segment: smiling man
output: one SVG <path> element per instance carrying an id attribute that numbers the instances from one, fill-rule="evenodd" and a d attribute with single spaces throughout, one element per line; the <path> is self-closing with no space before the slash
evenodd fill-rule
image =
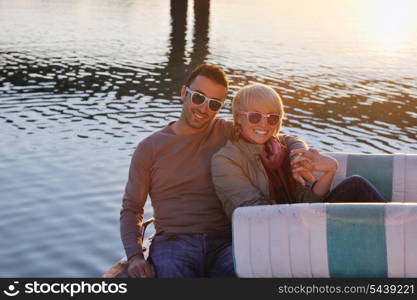
<path id="1" fill-rule="evenodd" d="M 180 119 L 172 124 L 172 130 L 178 135 L 183 135 L 194 134 L 205 130 L 210 126 L 212 121 L 223 105 L 226 97 L 228 84 L 224 73 L 219 70 L 213 69 L 213 70 L 204 65 L 202 65 L 192 73 L 185 86 L 182 87 L 181 96 L 184 104 L 182 113 Z"/>
<path id="2" fill-rule="evenodd" d="M 132 277 L 194 277 L 235 277 L 232 253 L 231 229 L 230 223 L 216 194 L 211 180 L 210 163 L 212 157 L 227 141 L 233 130 L 232 122 L 214 117 L 220 110 L 226 98 L 228 86 L 227 78 L 223 70 L 216 66 L 203 64 L 192 71 L 181 91 L 183 106 L 180 118 L 141 141 L 135 151 L 132 159 L 120 217 L 121 235 L 129 263 L 128 274 Z M 151 245 L 148 261 L 143 258 L 140 232 L 145 203 L 149 193 L 154 211 L 156 234 Z M 305 146 L 302 142 L 293 138 L 291 148 L 299 148 Z"/>

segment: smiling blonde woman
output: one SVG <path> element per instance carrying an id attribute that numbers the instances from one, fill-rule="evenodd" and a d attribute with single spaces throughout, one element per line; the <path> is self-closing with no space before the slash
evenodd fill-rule
<path id="1" fill-rule="evenodd" d="M 285 135 L 280 134 L 284 112 L 281 97 L 271 88 L 262 84 L 247 85 L 239 91 L 233 99 L 232 108 L 235 129 L 235 133 L 225 146 L 214 155 L 211 162 L 213 183 L 226 213 L 230 218 L 235 208 L 242 206 L 310 202 L 342 202 L 349 201 L 364 202 L 385 202 L 370 183 L 360 176 L 352 176 L 346 179 L 341 183 L 329 194 L 329 190 L 336 171 L 338 167 L 337 161 L 331 157 L 323 155 L 314 149 L 306 150 L 301 148 L 290 153 L 285 143 L 287 139 Z M 319 174 L 318 178 L 310 178 L 306 185 L 303 179 L 295 180 L 292 174 L 299 171 L 309 175 L 311 171 Z M 297 157 L 291 162 L 292 155 Z"/>

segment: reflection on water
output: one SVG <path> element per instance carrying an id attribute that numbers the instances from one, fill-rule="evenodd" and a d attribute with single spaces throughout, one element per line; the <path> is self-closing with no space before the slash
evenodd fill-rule
<path id="1" fill-rule="evenodd" d="M 301 137 L 314 147 L 326 151 L 383 152 L 417 152 L 417 74 L 415 53 L 417 49 L 417 12 L 414 1 L 362 1 L 301 0 L 293 1 L 207 1 L 164 0 L 150 1 L 0 1 L 0 83 L 0 276 L 98 276 L 123 254 L 118 231 L 118 214 L 131 154 L 139 139 L 178 117 L 180 113 L 179 91 L 184 77 L 196 65 L 205 61 L 221 65 L 231 77 L 230 99 L 239 87 L 254 81 L 269 84 L 283 96 L 287 112 L 284 131 Z M 226 107 L 219 115 L 226 118 L 232 118 Z M 393 13 L 388 22 L 382 24 L 388 10 Z M 151 208 L 148 202 L 146 216 L 151 216 Z"/>

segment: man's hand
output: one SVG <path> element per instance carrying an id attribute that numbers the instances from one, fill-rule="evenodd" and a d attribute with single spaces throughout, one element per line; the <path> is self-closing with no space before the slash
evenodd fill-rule
<path id="1" fill-rule="evenodd" d="M 312 171 L 313 168 L 311 164 L 310 159 L 303 157 L 303 153 L 295 150 L 302 150 L 300 149 L 296 149 L 291 151 L 290 156 L 291 160 L 292 174 L 293 178 L 297 181 L 304 187 L 305 185 L 305 180 L 312 182 L 316 181 L 315 177 L 313 176 Z M 309 150 L 304 150 L 307 151 Z"/>
<path id="2" fill-rule="evenodd" d="M 293 167 L 293 172 L 301 172 L 305 169 L 307 169 L 311 172 L 336 172 L 337 168 L 338 168 L 338 164 L 337 160 L 329 156 L 324 155 L 319 153 L 316 149 L 312 149 L 307 150 L 303 149 L 296 149 L 291 152 L 291 155 L 297 155 L 296 159 L 293 159 L 291 163 Z"/>
<path id="3" fill-rule="evenodd" d="M 128 273 L 129 277 L 136 278 L 154 278 L 155 276 L 154 266 L 144 259 L 142 255 L 137 255 L 129 259 L 128 269 Z"/>

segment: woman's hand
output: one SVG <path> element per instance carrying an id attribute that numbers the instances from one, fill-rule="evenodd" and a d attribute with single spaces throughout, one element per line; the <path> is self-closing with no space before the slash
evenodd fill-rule
<path id="1" fill-rule="evenodd" d="M 298 182 L 299 182 L 304 188 L 306 184 L 305 180 L 312 182 L 316 181 L 316 179 L 313 175 L 309 170 L 310 169 L 300 166 L 302 167 L 297 167 L 292 169 L 292 175 L 294 179 Z"/>
<path id="2" fill-rule="evenodd" d="M 264 146 L 264 151 L 260 154 L 260 158 L 265 166 L 271 169 L 279 169 L 281 166 L 287 153 L 282 147 L 280 143 L 275 139 L 270 139 Z M 308 168 L 301 168 L 301 164 L 297 164 L 297 168 L 292 167 L 292 175 L 294 179 L 304 186 L 305 186 L 305 179 L 311 181 L 315 181 L 314 177 Z M 300 154 L 295 154 L 295 156 L 290 155 L 290 159 Z M 308 162 L 302 164 L 306 165 Z"/>
<path id="3" fill-rule="evenodd" d="M 296 149 L 291 152 L 291 155 L 296 155 L 297 157 L 291 162 L 294 166 L 293 172 L 307 168 L 312 172 L 320 172 L 321 174 L 319 178 L 316 181 L 313 187 L 313 192 L 320 197 L 324 197 L 329 191 L 335 174 L 338 167 L 338 163 L 337 160 L 329 156 L 321 154 L 315 149 L 304 150 L 306 149 Z"/>
<path id="4" fill-rule="evenodd" d="M 291 151 L 291 156 L 296 155 L 296 157 L 290 162 L 293 167 L 293 172 L 301 172 L 307 169 L 311 172 L 336 172 L 337 168 L 338 168 L 338 164 L 337 160 L 329 156 L 325 155 L 319 153 L 316 149 L 310 148 L 309 150 L 303 149 L 296 149 Z"/>

